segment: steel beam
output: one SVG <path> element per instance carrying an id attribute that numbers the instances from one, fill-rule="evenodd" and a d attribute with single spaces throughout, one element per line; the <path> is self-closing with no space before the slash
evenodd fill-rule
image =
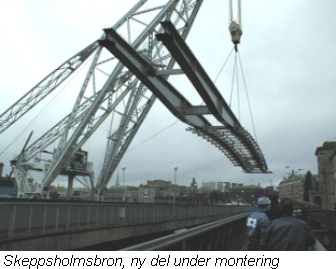
<path id="1" fill-rule="evenodd" d="M 230 108 L 227 104 L 218 90 L 201 65 L 180 35 L 171 22 L 170 21 L 160 22 L 164 29 L 165 33 L 156 35 L 157 39 L 163 43 L 180 66 L 206 104 L 209 109 L 216 119 L 224 125 L 230 127 L 242 127 Z"/>
<path id="2" fill-rule="evenodd" d="M 198 72 L 187 70 L 190 79 L 202 89 L 198 91 L 204 99 L 208 106 L 194 106 L 186 99 L 164 78 L 158 76 L 156 67 L 151 64 L 151 62 L 144 58 L 137 52 L 112 29 L 105 29 L 106 37 L 98 42 L 105 47 L 117 58 L 151 90 L 174 115 L 182 121 L 195 128 L 197 134 L 198 134 L 218 147 L 231 161 L 234 165 L 242 167 L 245 172 L 254 173 L 267 172 L 267 166 L 261 151 L 256 143 L 247 131 L 242 128 L 232 111 L 227 107 L 223 106 L 219 106 L 221 111 L 225 110 L 226 112 L 219 115 L 219 111 L 215 104 L 226 104 L 223 98 L 218 96 L 220 94 L 211 81 L 207 84 L 209 78 L 204 71 L 200 77 Z M 216 130 L 203 116 L 203 114 L 213 114 L 223 125 L 224 131 Z"/>
<path id="3" fill-rule="evenodd" d="M 106 35 L 106 39 L 98 41 L 100 45 L 105 47 L 116 57 L 134 74 L 144 83 L 176 117 L 182 121 L 194 127 L 202 127 L 210 125 L 206 119 L 201 116 L 190 117 L 186 117 L 183 112 L 185 110 L 193 107 L 191 103 L 187 100 L 164 78 L 160 76 L 156 76 L 157 71 L 150 62 L 142 57 L 125 41 L 112 29 L 104 29 Z"/>

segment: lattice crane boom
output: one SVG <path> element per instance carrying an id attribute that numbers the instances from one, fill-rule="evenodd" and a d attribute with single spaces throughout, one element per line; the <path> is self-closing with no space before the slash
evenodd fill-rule
<path id="1" fill-rule="evenodd" d="M 123 115 L 117 130 L 110 134 L 106 149 L 104 165 L 97 182 L 96 189 L 97 195 L 108 184 L 113 172 L 147 115 L 155 100 L 155 96 L 144 87 L 134 75 L 124 68 L 122 64 L 105 55 L 103 49 L 95 41 L 91 47 L 90 55 L 94 53 L 89 69 L 79 92 L 71 113 L 29 146 L 22 155 L 13 161 L 14 172 L 23 187 L 19 190 L 20 194 L 37 192 L 49 187 L 59 174 L 66 174 L 73 180 L 75 171 L 69 167 L 69 161 L 73 159 L 77 153 L 104 121 L 113 113 Z M 168 78 L 170 74 L 175 74 L 174 70 L 167 70 L 167 66 L 172 69 L 173 61 L 169 64 L 171 56 L 161 52 L 162 46 L 157 46 L 157 41 L 153 38 L 155 34 L 163 30 L 159 23 L 165 19 L 173 20 L 183 31 L 185 38 L 190 30 L 200 6 L 203 1 L 179 1 L 171 0 L 160 6 L 146 9 L 145 4 L 149 1 L 141 0 L 112 27 L 121 33 L 126 32 L 125 37 L 134 49 L 141 51 L 142 55 L 151 60 L 153 64 L 160 66 L 162 71 L 166 70 L 165 77 Z M 42 185 L 38 188 L 25 184 L 30 169 L 37 170 L 43 170 L 45 174 L 42 180 Z M 53 159 L 45 160 L 39 156 L 49 151 L 45 149 L 49 147 L 58 140 L 58 146 L 55 151 L 49 150 Z M 153 14 L 150 20 L 144 21 L 141 16 L 146 13 Z M 133 31 L 132 22 L 142 26 L 142 30 L 137 29 Z M 121 108 L 125 101 L 129 103 L 128 107 Z M 96 78 L 100 75 L 106 76 L 106 80 Z M 41 160 L 48 163 L 44 166 L 40 165 Z M 104 70 L 107 65 L 110 71 Z"/>
<path id="2" fill-rule="evenodd" d="M 67 61 L 0 116 L 0 133 L 21 117 L 75 72 L 77 68 L 85 62 L 89 65 L 71 112 L 47 132 L 29 146 L 11 163 L 16 177 L 19 182 L 19 193 L 23 195 L 41 192 L 52 184 L 58 175 L 67 175 L 69 179 L 69 191 L 76 176 L 90 177 L 91 181 L 91 195 L 98 199 L 102 196 L 114 172 L 152 107 L 156 99 L 160 99 L 177 118 L 193 127 L 192 132 L 205 138 L 225 153 L 232 162 L 249 172 L 254 171 L 265 172 L 267 168 L 261 152 L 257 144 L 242 127 L 200 65 L 189 51 L 184 42 L 204 0 L 165 0 L 163 4 L 156 7 L 146 7 L 148 0 L 141 0 L 98 40 Z M 93 181 L 94 174 L 92 164 L 87 163 L 84 167 L 74 165 L 74 159 L 81 156 L 87 161 L 82 148 L 99 128 L 112 115 L 113 123 L 107 141 L 103 165 L 95 185 Z M 194 106 L 168 81 L 168 77 L 177 74 L 186 74 L 207 104 L 203 106 Z M 44 171 L 42 182 L 38 187 L 27 181 L 29 170 Z M 182 45 L 175 48 L 160 40 L 159 36 L 165 34 L 171 35 Z M 219 129 L 209 123 L 203 114 L 212 114 L 222 125 Z M 174 49 L 180 51 L 186 58 L 182 61 L 178 61 L 181 57 L 174 54 Z M 201 72 L 187 71 L 192 68 L 193 63 L 197 63 Z M 241 23 L 240 1 L 238 1 L 239 10 L 238 31 Z M 46 160 L 40 156 L 47 153 L 52 157 Z M 50 149 L 55 142 L 59 143 L 56 149 Z M 176 61 L 182 69 L 174 69 Z M 231 33 L 237 34 L 237 25 L 232 25 L 236 28 Z M 116 57 L 111 57 L 110 52 L 116 53 Z M 166 24 L 172 23 L 173 29 Z M 115 50 L 113 43 L 117 45 Z"/>
<path id="3" fill-rule="evenodd" d="M 129 112 L 124 114 L 119 127 L 110 137 L 108 141 L 103 168 L 97 182 L 96 193 L 96 197 L 102 194 L 110 179 L 113 173 L 117 167 L 122 157 L 126 151 L 132 140 L 150 110 L 156 99 L 156 95 L 152 94 L 147 103 L 141 108 L 139 114 L 139 108 L 137 108 L 136 103 L 140 103 L 138 97 L 142 96 L 144 91 L 151 92 L 142 83 L 136 91 Z M 183 29 L 181 33 L 183 38 L 185 39 L 190 31 L 194 21 L 203 1 L 190 1 L 177 7 L 172 6 L 164 12 L 166 13 L 165 20 L 173 19 L 176 26 L 182 23 L 180 27 Z M 157 42 L 153 35 L 163 30 L 159 23 L 163 20 L 158 18 L 153 20 L 152 24 L 155 24 L 158 30 L 153 29 L 148 33 L 152 43 L 150 53 L 143 55 L 153 66 L 162 66 L 163 61 L 168 62 L 164 68 L 160 68 L 161 71 L 167 71 L 162 73 L 162 78 L 167 80 L 170 74 L 177 74 L 173 69 L 175 61 L 170 55 L 160 56 L 162 54 L 163 46 Z M 125 126 L 128 126 L 133 117 L 136 117 L 137 124 L 134 124 L 133 127 L 129 128 L 129 131 L 125 130 Z"/>
<path id="4" fill-rule="evenodd" d="M 8 128 L 17 121 L 30 110 L 52 92 L 63 82 L 80 67 L 95 50 L 98 46 L 98 42 L 93 42 L 93 43 L 66 61 L 55 70 L 52 72 L 28 92 L 9 108 L 5 112 L 0 115 L 0 133 L 4 132 Z"/>

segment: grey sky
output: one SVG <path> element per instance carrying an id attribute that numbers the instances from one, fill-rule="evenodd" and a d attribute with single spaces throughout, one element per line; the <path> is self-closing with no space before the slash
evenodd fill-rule
<path id="1" fill-rule="evenodd" d="M 185 130 L 188 126 L 179 122 L 146 142 L 143 142 L 177 121 L 158 100 L 152 109 L 121 163 L 126 166 L 126 181 L 130 184 L 144 183 L 150 179 L 173 179 L 173 166 L 178 165 L 178 183 L 189 185 L 193 176 L 199 184 L 204 180 L 223 180 L 247 184 L 260 182 L 263 186 L 268 185 L 271 178 L 276 185 L 288 170 L 284 166 L 317 172 L 315 149 L 325 141 L 336 137 L 335 127 L 336 45 L 336 2 L 331 0 L 323 1 L 311 1 L 307 0 L 287 1 L 245 0 L 242 5 L 243 36 L 239 48 L 252 107 L 258 142 L 265 156 L 271 175 L 253 175 L 242 173 L 240 167 L 234 167 L 226 157 L 210 144 Z M 113 25 L 136 1 L 97 0 L 93 1 L 54 1 L 2 0 L 0 4 L 0 45 L 1 61 L 0 68 L 1 114 L 5 110 L 60 64 L 100 37 L 103 28 Z M 215 78 L 233 46 L 228 31 L 228 1 L 205 0 L 187 40 L 188 44 L 211 78 Z M 67 98 L 59 101 L 54 107 L 54 112 L 47 113 L 26 130 L 21 136 L 0 158 L 6 164 L 5 173 L 9 172 L 9 159 L 19 152 L 31 130 L 35 131 L 33 141 L 59 121 L 58 113 L 70 113 L 73 102 Z M 107 130 L 100 130 L 101 136 L 94 139 L 89 148 L 89 160 L 99 167 L 102 163 L 106 140 Z M 40 110 L 39 107 L 1 135 L 0 150 L 4 148 Z M 225 99 L 229 100 L 233 62 L 232 56 L 216 83 Z M 246 102 L 242 97 L 242 125 L 253 135 Z M 115 183 L 115 174 L 111 182 Z"/>

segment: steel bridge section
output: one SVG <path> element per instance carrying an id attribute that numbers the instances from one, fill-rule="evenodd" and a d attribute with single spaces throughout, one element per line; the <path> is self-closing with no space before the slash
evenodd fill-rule
<path id="1" fill-rule="evenodd" d="M 213 127 L 207 128 L 203 128 L 202 132 L 218 147 L 223 144 L 224 140 L 219 137 L 231 140 L 240 140 L 234 142 L 235 148 L 228 151 L 239 151 L 238 156 L 239 161 L 231 156 L 237 156 L 237 154 L 229 154 L 224 151 L 227 156 L 236 166 L 239 165 L 247 172 L 252 173 L 263 173 L 267 172 L 267 165 L 262 153 L 258 145 L 253 138 L 241 125 L 230 108 L 225 101 L 220 93 L 199 62 L 180 35 L 171 22 L 167 21 L 161 23 L 166 33 L 156 35 L 158 40 L 162 41 L 196 89 L 204 101 L 211 114 L 226 128 L 220 128 L 224 131 L 218 132 Z"/>
<path id="2" fill-rule="evenodd" d="M 165 34 L 157 35 L 159 40 L 163 40 L 163 44 L 166 45 L 174 58 L 180 64 L 181 68 L 190 79 L 200 94 L 207 106 L 194 106 L 185 98 L 165 79 L 158 75 L 158 69 L 136 51 L 119 36 L 117 32 L 112 29 L 105 29 L 105 39 L 99 41 L 100 45 L 104 46 L 116 57 L 134 74 L 145 84 L 176 117 L 194 128 L 193 132 L 206 139 L 220 149 L 231 161 L 236 166 L 240 166 L 245 172 L 252 173 L 266 173 L 268 170 L 264 157 L 258 145 L 252 137 L 240 124 L 222 97 L 219 92 L 189 49 L 174 27 L 170 22 L 163 22 L 164 29 L 175 36 Z M 217 127 L 213 126 L 203 117 L 202 113 L 207 114 L 212 114 L 224 125 Z M 170 43 L 177 38 L 179 46 Z"/>

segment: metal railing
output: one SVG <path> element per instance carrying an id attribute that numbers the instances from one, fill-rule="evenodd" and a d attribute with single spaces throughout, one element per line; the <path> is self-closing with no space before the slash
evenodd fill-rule
<path id="1" fill-rule="evenodd" d="M 327 251 L 325 248 L 317 238 L 315 238 L 316 240 L 315 245 L 313 247 L 313 251 Z"/>
<path id="2" fill-rule="evenodd" d="M 173 234 L 142 243 L 122 249 L 120 251 L 141 251 L 184 250 L 190 251 L 191 250 L 202 251 L 207 250 L 212 251 L 235 250 L 247 250 L 246 219 L 248 213 L 242 213 L 237 215 L 188 229 L 184 229 Z M 316 242 L 311 250 L 316 251 L 327 251 L 316 237 Z"/>
<path id="3" fill-rule="evenodd" d="M 155 250 L 153 251 L 162 250 L 197 250 L 201 251 L 206 250 L 211 250 L 215 251 L 220 250 L 239 250 L 239 246 L 247 239 L 246 234 L 246 221 L 247 213 L 242 213 L 237 215 L 220 220 L 205 224 L 189 229 L 182 230 L 181 232 L 156 239 L 123 249 L 123 251 L 146 251 Z"/>
<path id="4" fill-rule="evenodd" d="M 242 206 L 206 206 L 184 205 L 163 205 L 141 204 L 126 204 L 98 203 L 82 202 L 78 203 L 64 202 L 44 202 L 24 201 L 17 200 L 8 202 L 0 202 L 0 215 L 3 219 L 0 223 L 0 240 L 5 240 L 13 238 L 44 234 L 45 233 L 57 233 L 104 228 L 116 226 L 123 226 L 137 224 L 162 222 L 186 220 L 214 216 L 226 217 L 235 214 L 248 211 L 248 207 Z"/>

